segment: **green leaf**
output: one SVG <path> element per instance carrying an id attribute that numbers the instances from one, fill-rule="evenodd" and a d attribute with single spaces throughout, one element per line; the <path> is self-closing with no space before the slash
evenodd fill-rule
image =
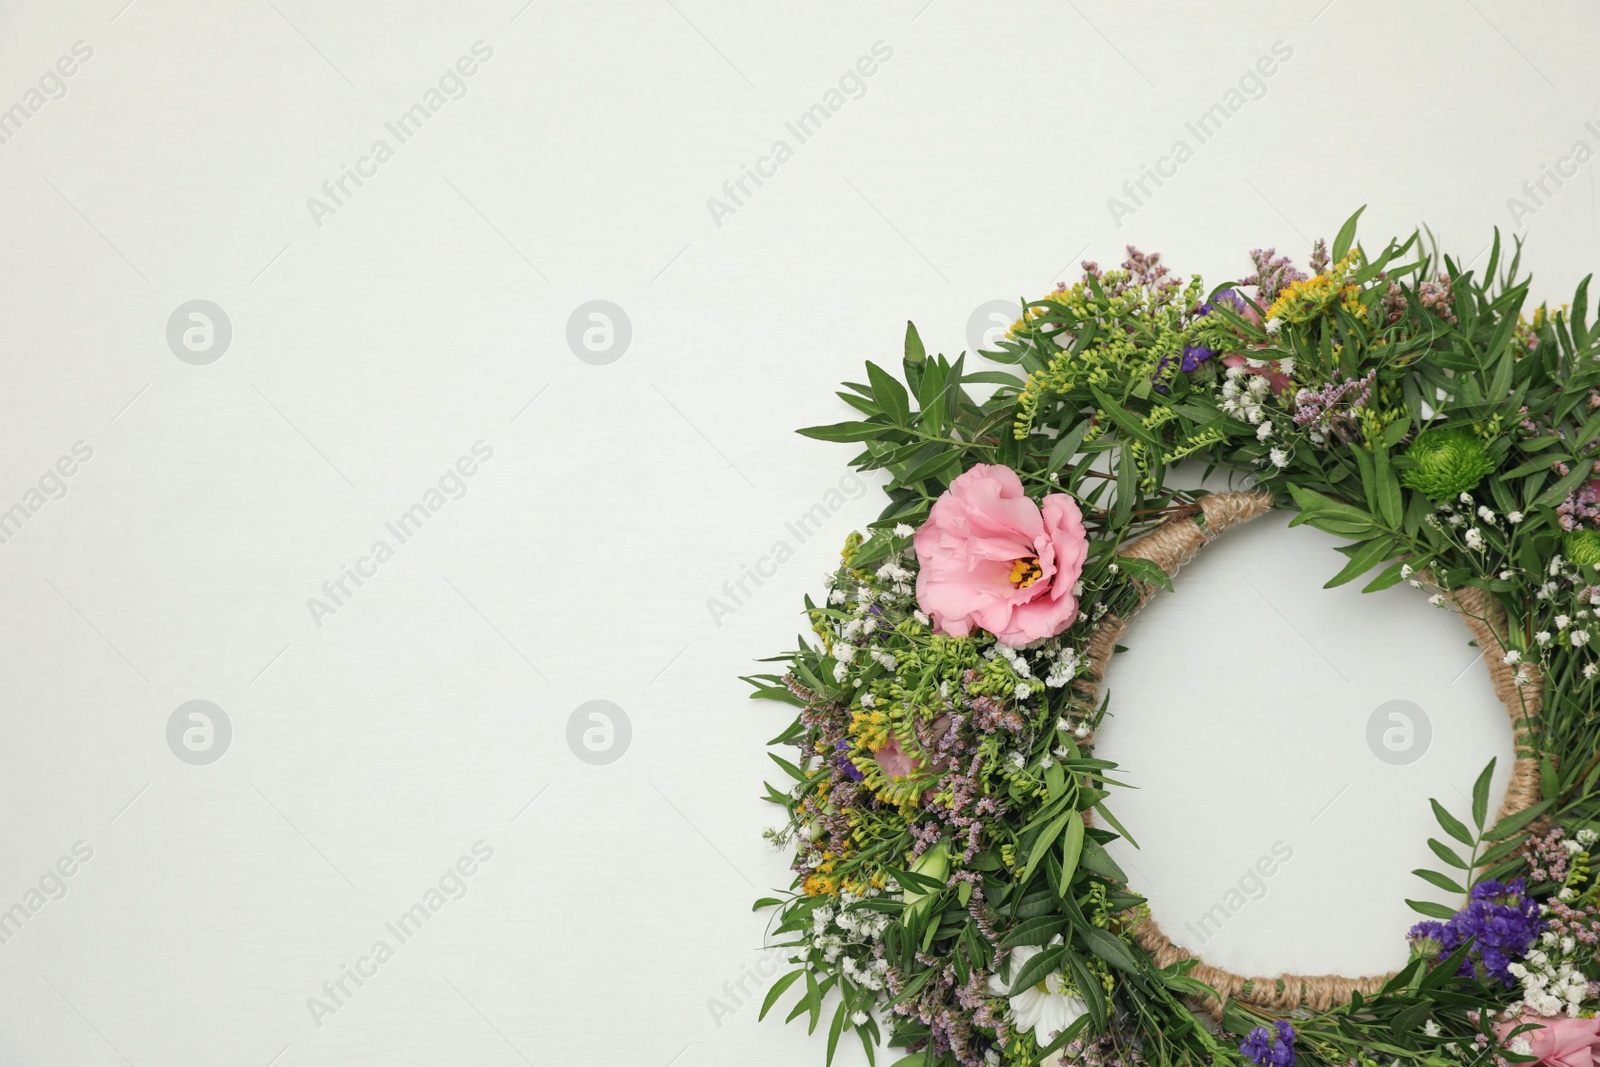
<path id="1" fill-rule="evenodd" d="M 1116 424 L 1133 437 L 1143 442 L 1148 446 L 1159 451 L 1161 444 L 1155 433 L 1144 425 L 1141 419 L 1096 386 L 1091 385 L 1090 389 L 1097 403 Z"/>
<path id="2" fill-rule="evenodd" d="M 1399 584 L 1404 578 L 1405 560 L 1395 560 L 1361 590 L 1364 594 L 1383 590 Z"/>
<path id="3" fill-rule="evenodd" d="M 1593 457 L 1579 461 L 1571 467 L 1569 473 L 1551 487 L 1539 498 L 1538 503 L 1545 506 L 1555 506 L 1589 477 L 1593 470 L 1595 463 Z"/>
<path id="4" fill-rule="evenodd" d="M 1131 578 L 1144 583 L 1154 585 L 1171 592 L 1174 588 L 1171 578 L 1158 564 L 1146 559 L 1131 557 L 1119 557 L 1116 562 L 1119 569 Z"/>
<path id="5" fill-rule="evenodd" d="M 1076 454 L 1091 425 L 1088 419 L 1082 419 L 1059 439 L 1052 449 L 1047 461 L 1046 470 L 1047 474 L 1061 470 Z"/>
<path id="6" fill-rule="evenodd" d="M 1374 475 L 1378 509 L 1388 527 L 1398 529 L 1403 521 L 1403 499 L 1400 484 L 1390 465 L 1387 450 L 1381 446 L 1374 450 Z"/>
<path id="7" fill-rule="evenodd" d="M 1044 949 L 1030 958 L 1012 978 L 1007 988 L 1018 990 L 1028 989 L 1042 980 L 1056 969 L 1057 962 L 1065 951 L 1064 946 L 1055 946 Z"/>
<path id="8" fill-rule="evenodd" d="M 1476 827 L 1480 832 L 1484 829 L 1487 813 L 1490 784 L 1496 761 L 1492 758 L 1476 781 L 1472 791 L 1472 816 Z"/>
<path id="9" fill-rule="evenodd" d="M 1064 931 L 1069 921 L 1064 918 L 1053 916 L 1041 916 L 1025 920 L 1013 928 L 996 947 L 1003 951 L 1022 945 L 1046 945 L 1055 935 Z"/>
<path id="10" fill-rule="evenodd" d="M 1470 870 L 1469 864 L 1443 843 L 1433 838 L 1428 838 L 1428 845 L 1437 857 L 1448 865 L 1461 870 Z"/>
<path id="11" fill-rule="evenodd" d="M 782 994 L 801 977 L 805 974 L 805 968 L 800 968 L 780 978 L 767 993 L 758 1016 L 758 1021 L 764 1018 Z"/>
<path id="12" fill-rule="evenodd" d="M 924 362 L 926 358 L 926 352 L 917 330 L 913 323 L 907 320 L 904 347 L 904 357 L 907 361 L 915 364 Z"/>
<path id="13" fill-rule="evenodd" d="M 1038 864 L 1058 839 L 1069 819 L 1075 813 L 1069 810 L 1056 818 L 1041 831 L 1034 841 L 1020 881 L 1026 883 Z"/>
<path id="14" fill-rule="evenodd" d="M 1364 574 L 1378 564 L 1390 558 L 1397 548 L 1397 542 L 1391 537 L 1378 537 L 1364 543 L 1352 555 L 1347 565 L 1325 584 L 1323 588 L 1333 588 L 1347 583 Z"/>
<path id="15" fill-rule="evenodd" d="M 1127 876 L 1102 845 L 1090 838 L 1085 838 L 1079 864 L 1088 870 L 1119 882 L 1126 883 Z"/>
<path id="16" fill-rule="evenodd" d="M 1126 943 L 1116 936 L 1098 928 L 1092 927 L 1082 932 L 1083 938 L 1094 953 L 1108 964 L 1127 973 L 1136 975 L 1140 973 L 1139 963 L 1132 951 Z"/>
<path id="17" fill-rule="evenodd" d="M 1405 903 L 1415 911 L 1431 918 L 1443 920 L 1450 920 L 1456 913 L 1449 908 L 1433 902 L 1406 899 Z"/>
<path id="18" fill-rule="evenodd" d="M 842 999 L 830 1023 L 827 1048 L 826 1064 L 831 1065 L 849 1010 L 849 1002 L 847 998 Z"/>
<path id="19" fill-rule="evenodd" d="M 1098 978 L 1089 969 L 1086 963 L 1073 953 L 1069 952 L 1067 958 L 1071 975 L 1087 1007 L 1090 1018 L 1097 1028 L 1103 1028 L 1107 1020 L 1107 1006 L 1103 989 Z"/>
<path id="20" fill-rule="evenodd" d="M 1454 839 L 1471 848 L 1475 843 L 1475 839 L 1466 826 L 1453 816 L 1436 800 L 1430 799 L 1430 804 L 1436 819 L 1441 827 Z"/>
<path id="21" fill-rule="evenodd" d="M 1427 869 L 1414 869 L 1412 873 L 1432 885 L 1451 893 L 1464 894 L 1468 891 L 1446 875 Z"/>
<path id="22" fill-rule="evenodd" d="M 1588 299 L 1588 287 L 1593 275 L 1585 277 L 1580 283 L 1571 305 L 1570 316 L 1570 327 L 1574 344 L 1580 349 L 1584 347 L 1589 339 L 1587 323 Z"/>
<path id="23" fill-rule="evenodd" d="M 797 431 L 800 435 L 819 440 L 834 442 L 847 442 L 871 440 L 896 432 L 898 428 L 887 424 L 863 421 L 847 421 L 833 424 L 805 428 Z"/>
<path id="24" fill-rule="evenodd" d="M 1062 862 L 1061 873 L 1057 888 L 1060 895 L 1064 897 L 1068 895 L 1074 876 L 1077 870 L 1084 840 L 1085 824 L 1080 813 L 1075 810 L 1069 812 L 1069 819 L 1062 838 Z"/>
<path id="25" fill-rule="evenodd" d="M 1338 232 L 1331 250 L 1331 260 L 1336 263 L 1345 256 L 1351 246 L 1356 232 L 1358 220 L 1365 209 L 1364 204 L 1343 224 Z"/>
<path id="26" fill-rule="evenodd" d="M 1542 801 L 1531 807 L 1500 819 L 1485 835 L 1485 839 L 1498 841 L 1508 837 L 1524 829 L 1552 806 L 1553 801 Z"/>
<path id="27" fill-rule="evenodd" d="M 790 776 L 802 783 L 807 781 L 807 776 L 798 766 L 771 752 L 766 754 Z"/>
<path id="28" fill-rule="evenodd" d="M 1370 533 L 1373 527 L 1373 519 L 1368 513 L 1314 491 L 1290 483 L 1287 488 L 1300 510 L 1289 525 L 1294 526 L 1308 523 L 1318 528 L 1344 536 L 1358 537 Z"/>
<path id="29" fill-rule="evenodd" d="M 898 426 L 907 426 L 910 421 L 909 397 L 905 387 L 894 377 L 872 362 L 868 361 L 866 366 L 874 397 L 884 412 Z"/>

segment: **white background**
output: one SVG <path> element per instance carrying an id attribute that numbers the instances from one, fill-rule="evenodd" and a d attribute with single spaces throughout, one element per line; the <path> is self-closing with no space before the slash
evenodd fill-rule
<path id="1" fill-rule="evenodd" d="M 1251 246 L 1304 253 L 1363 202 L 1369 242 L 1425 222 L 1465 258 L 1513 223 L 1506 200 L 1565 153 L 1597 114 L 1594 5 L 1326 0 L 1217 7 L 923 0 L 789 5 L 650 0 L 634 3 L 104 0 L 0 7 L 0 107 L 11 107 L 79 40 L 94 54 L 0 149 L 4 217 L 0 509 L 82 440 L 94 454 L 0 551 L 6 739 L 0 754 L 0 908 L 17 901 L 79 840 L 94 854 L 0 951 L 0 1064 L 820 1064 L 822 1040 L 756 1017 L 723 989 L 757 963 L 763 920 L 748 904 L 787 877 L 760 835 L 776 811 L 756 800 L 784 709 L 747 702 L 736 676 L 788 646 L 846 531 L 877 513 L 873 496 L 851 499 L 804 545 L 784 526 L 839 485 L 849 450 L 794 437 L 792 428 L 845 417 L 834 383 L 896 357 L 907 317 L 937 350 L 967 348 L 969 317 L 985 302 L 1041 293 L 1084 257 L 1113 265 L 1130 240 L 1214 281 L 1243 274 Z M 1235 966 L 1384 968 L 1398 960 L 1432 795 L 1453 803 L 1508 734 L 1454 621 L 1410 601 L 1318 593 L 1338 562 L 1318 536 L 1264 521 L 1216 547 L 1132 633 L 1105 748 L 1144 789 L 1119 805 L 1146 847 L 1133 860 L 1172 928 L 1204 911 L 1276 839 L 1296 849 L 1265 898 L 1230 921 L 1212 955 Z M 1523 222 L 1540 294 L 1559 302 L 1594 261 L 1594 164 Z M 306 1005 L 480 839 L 494 858 L 320 1028 Z M 494 458 L 321 627 L 306 605 L 479 440 Z M 307 205 L 479 40 L 494 50 L 466 86 L 320 226 Z M 1406 768 L 1381 763 L 1365 746 L 1365 720 L 1386 699 L 1415 700 L 1434 723 L 1433 749 Z M 223 707 L 234 733 L 222 760 L 192 767 L 167 748 L 168 717 L 192 698 Z M 195 298 L 225 309 L 234 338 L 209 366 L 180 362 L 165 339 L 169 315 Z M 615 363 L 592 366 L 568 349 L 568 317 L 594 298 L 625 308 L 633 341 Z M 605 767 L 579 761 L 566 740 L 574 708 L 613 700 L 631 721 L 630 747 Z M 1294 56 L 1203 146 L 1185 129 L 1280 40 Z M 882 40 L 893 54 L 805 145 L 785 129 Z M 1105 202 L 1181 137 L 1195 156 L 1118 226 Z M 798 553 L 717 626 L 706 604 L 782 539 Z M 718 221 L 706 203 L 783 137 L 796 149 L 771 180 Z"/>

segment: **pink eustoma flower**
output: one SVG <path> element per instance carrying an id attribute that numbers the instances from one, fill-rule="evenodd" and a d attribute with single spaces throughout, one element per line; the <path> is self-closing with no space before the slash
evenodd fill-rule
<path id="1" fill-rule="evenodd" d="M 920 566 L 916 589 L 919 608 L 932 619 L 936 632 L 965 637 L 975 628 L 988 631 L 1006 645 L 1024 645 L 1062 632 L 1076 620 L 1079 605 L 1073 591 L 1088 553 L 1088 541 L 1078 504 L 1067 494 L 1050 494 L 1037 504 L 1026 496 L 1018 475 L 1005 465 L 977 465 L 960 475 L 938 499 L 913 540 Z"/>
<path id="2" fill-rule="evenodd" d="M 883 774 L 891 778 L 907 778 L 919 765 L 902 747 L 897 737 L 892 735 L 884 746 L 873 751 L 873 756 Z"/>
<path id="3" fill-rule="evenodd" d="M 1525 1039 L 1530 1047 L 1530 1054 L 1537 1057 L 1539 1063 L 1548 1067 L 1593 1067 L 1600 1062 L 1600 1019 L 1583 1019 L 1560 1016 L 1547 1018 L 1524 1013 L 1519 1019 L 1501 1025 L 1497 1030 L 1502 1043 L 1513 1029 L 1522 1024 L 1538 1024 L 1541 1028 L 1526 1031 L 1511 1040 Z"/>

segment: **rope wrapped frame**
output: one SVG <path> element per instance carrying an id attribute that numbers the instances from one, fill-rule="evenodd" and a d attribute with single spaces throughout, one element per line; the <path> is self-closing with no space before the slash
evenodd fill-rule
<path id="1" fill-rule="evenodd" d="M 1218 1017 L 1230 998 L 1282 1015 L 1303 1006 L 1324 1011 L 1349 1001 L 1352 993 L 1375 994 L 1393 974 L 1362 976 L 1281 974 L 1267 977 L 1241 975 L 1209 964 L 1171 941 L 1148 914 L 1126 913 L 1136 939 L 1160 968 L 1193 958 L 1198 961 L 1188 975 L 1217 991 L 1218 999 L 1206 998 L 1205 1009 Z M 1496 820 L 1526 809 L 1539 801 L 1538 767 L 1528 727 L 1540 709 L 1540 680 L 1530 665 L 1525 687 L 1515 685 L 1515 668 L 1503 662 L 1505 617 L 1495 599 L 1472 587 L 1452 591 L 1447 598 L 1482 652 L 1496 694 L 1505 708 L 1513 730 L 1515 760 L 1510 780 Z M 1233 491 L 1206 495 L 1199 500 L 1197 512 L 1178 514 L 1120 549 L 1119 555 L 1149 560 L 1173 577 L 1206 544 L 1225 530 L 1273 510 L 1270 493 Z M 1086 656 L 1088 676 L 1074 683 L 1079 694 L 1093 706 L 1111 658 L 1128 619 L 1107 614 L 1089 641 Z M 1140 596 L 1135 612 L 1153 598 L 1155 587 L 1139 582 Z"/>

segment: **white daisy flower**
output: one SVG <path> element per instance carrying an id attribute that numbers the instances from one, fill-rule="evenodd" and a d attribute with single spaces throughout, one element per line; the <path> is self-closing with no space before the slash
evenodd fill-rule
<path id="1" fill-rule="evenodd" d="M 1067 990 L 1064 976 L 1057 970 L 1043 980 L 1013 994 L 1008 983 L 1001 980 L 997 973 L 988 978 L 989 989 L 996 995 L 1008 997 L 1013 1023 L 1018 1030 L 1033 1030 L 1036 1041 L 1043 1045 L 1048 1044 L 1054 1035 L 1066 1029 L 1088 1011 L 1084 1000 Z M 1018 946 L 1011 951 L 1011 973 L 1015 976 L 1029 960 L 1044 949 L 1037 946 Z"/>

